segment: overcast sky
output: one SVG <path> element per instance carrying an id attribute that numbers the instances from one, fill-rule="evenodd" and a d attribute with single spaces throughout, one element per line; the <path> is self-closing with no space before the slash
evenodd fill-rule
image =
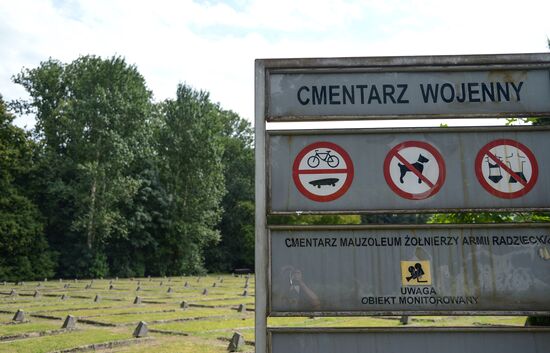
<path id="1" fill-rule="evenodd" d="M 50 57 L 67 63 L 82 55 L 93 54 L 105 57 L 120 55 L 129 63 L 137 66 L 157 101 L 173 97 L 178 83 L 183 82 L 195 88 L 210 91 L 212 100 L 252 121 L 254 89 L 254 58 L 367 56 L 547 52 L 547 38 L 550 34 L 550 1 L 434 0 L 405 1 L 395 0 L 369 1 L 280 0 L 276 1 L 243 0 L 221 1 L 162 0 L 148 1 L 113 0 L 0 0 L 0 93 L 8 100 L 24 97 L 26 92 L 11 82 L 11 77 L 24 67 L 32 68 Z M 33 125 L 32 119 L 18 119 L 18 125 Z"/>

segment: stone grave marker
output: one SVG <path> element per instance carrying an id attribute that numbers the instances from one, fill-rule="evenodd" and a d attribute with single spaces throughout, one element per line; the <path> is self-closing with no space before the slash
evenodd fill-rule
<path id="1" fill-rule="evenodd" d="M 146 337 L 148 334 L 148 330 L 147 323 L 143 321 L 140 321 L 133 333 L 133 335 L 135 338 Z"/>
<path id="2" fill-rule="evenodd" d="M 236 352 L 240 350 L 245 344 L 245 340 L 243 335 L 237 332 L 235 332 L 232 337 L 229 344 L 228 348 L 227 348 L 229 352 Z"/>
<path id="3" fill-rule="evenodd" d="M 64 321 L 64 322 L 61 328 L 70 330 L 71 329 L 75 329 L 76 327 L 76 320 L 74 316 L 70 315 L 68 315 Z"/>
<path id="4" fill-rule="evenodd" d="M 18 309 L 14 316 L 12 320 L 16 322 L 21 322 L 25 321 L 25 314 L 23 310 L 19 309 Z"/>

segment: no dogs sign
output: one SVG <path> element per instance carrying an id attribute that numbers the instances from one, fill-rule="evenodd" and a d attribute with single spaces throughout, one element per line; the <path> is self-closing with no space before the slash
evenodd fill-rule
<path id="1" fill-rule="evenodd" d="M 294 160 L 292 171 L 293 179 L 296 186 L 300 193 L 312 200 L 320 202 L 325 202 L 335 200 L 344 194 L 349 188 L 353 180 L 354 173 L 354 169 L 352 161 L 347 152 L 339 146 L 330 142 L 317 142 L 307 146 L 301 150 Z"/>
<path id="2" fill-rule="evenodd" d="M 407 141 L 399 144 L 390 150 L 385 159 L 384 164 L 384 176 L 386 181 L 389 186 L 395 193 L 404 198 L 414 200 L 420 200 L 428 198 L 432 196 L 438 192 L 444 183 L 446 172 L 444 160 L 439 152 L 435 147 L 428 143 L 420 141 Z"/>

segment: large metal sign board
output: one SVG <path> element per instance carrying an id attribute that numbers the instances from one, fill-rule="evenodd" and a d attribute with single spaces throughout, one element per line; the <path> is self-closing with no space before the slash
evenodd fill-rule
<path id="1" fill-rule="evenodd" d="M 519 225 L 483 225 L 361 226 L 341 228 L 275 227 L 270 230 L 270 272 L 271 281 L 270 306 L 272 315 L 342 315 L 377 314 L 386 315 L 407 313 L 424 314 L 462 314 L 472 312 L 505 312 L 515 314 L 538 313 L 550 313 L 550 225 Z"/>
<path id="2" fill-rule="evenodd" d="M 362 118 L 418 118 L 518 116 L 533 116 L 550 115 L 550 54 L 531 54 L 527 55 L 512 55 L 445 57 L 408 57 L 333 59 L 278 60 L 268 74 L 267 118 L 272 121 L 293 120 L 309 120 Z"/>
<path id="3" fill-rule="evenodd" d="M 550 161 L 547 154 L 550 149 L 550 128 L 477 127 L 473 128 L 441 128 L 389 130 L 268 131 L 268 213 L 280 213 L 308 212 L 313 213 L 336 212 L 447 212 L 459 210 L 550 210 Z"/>
<path id="4" fill-rule="evenodd" d="M 550 345 L 550 330 L 546 328 L 466 328 L 462 327 L 436 328 L 378 328 L 370 329 L 366 328 L 334 329 L 297 329 L 273 328 L 269 330 L 271 346 L 270 353 L 355 353 L 362 352 L 391 353 L 399 352 L 416 353 L 436 352 L 455 353 L 540 353 L 547 352 Z"/>

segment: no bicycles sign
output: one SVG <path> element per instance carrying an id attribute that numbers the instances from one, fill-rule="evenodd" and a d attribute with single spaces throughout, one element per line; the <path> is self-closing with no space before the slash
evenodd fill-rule
<path id="1" fill-rule="evenodd" d="M 307 146 L 300 151 L 296 157 L 293 164 L 292 172 L 294 183 L 301 194 L 314 201 L 323 202 L 331 201 L 336 199 L 343 195 L 349 188 L 353 181 L 354 171 L 353 163 L 347 152 L 339 146 L 330 142 L 317 142 Z"/>

